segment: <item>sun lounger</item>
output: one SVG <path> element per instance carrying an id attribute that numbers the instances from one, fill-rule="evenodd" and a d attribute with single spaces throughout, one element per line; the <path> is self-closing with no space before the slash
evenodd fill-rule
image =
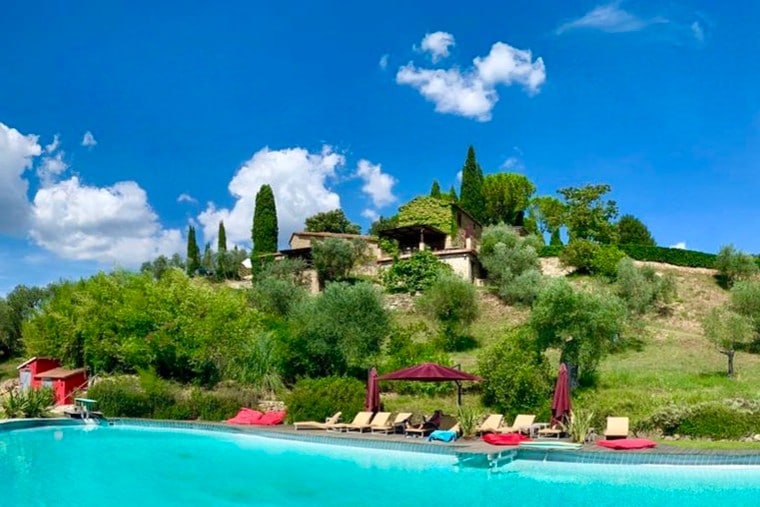
<path id="1" fill-rule="evenodd" d="M 386 428 L 390 422 L 391 412 L 377 412 L 372 419 L 370 424 L 365 426 L 351 426 L 347 428 L 347 431 L 352 431 L 354 430 L 362 432 L 366 429 L 371 431 L 376 428 Z"/>
<path id="2" fill-rule="evenodd" d="M 302 421 L 294 423 L 294 430 L 319 429 L 323 430 L 338 423 L 342 414 L 342 412 L 338 412 L 330 417 L 326 418 L 325 422 L 311 421 Z"/>
<path id="3" fill-rule="evenodd" d="M 535 422 L 535 415 L 518 414 L 513 422 L 512 426 L 501 427 L 496 430 L 497 433 L 524 433 L 529 434 L 531 425 Z"/>
<path id="4" fill-rule="evenodd" d="M 607 427 L 605 430 L 604 435 L 606 439 L 615 438 L 627 438 L 629 433 L 629 417 L 607 417 Z"/>
<path id="5" fill-rule="evenodd" d="M 503 422 L 503 415 L 499 414 L 489 414 L 485 419 L 478 427 L 475 434 L 480 435 L 491 432 L 496 432 Z"/>
<path id="6" fill-rule="evenodd" d="M 373 412 L 358 412 L 351 423 L 340 423 L 331 425 L 327 427 L 328 430 L 341 432 L 353 430 L 363 431 L 370 428 L 370 424 L 373 417 Z"/>
<path id="7" fill-rule="evenodd" d="M 388 423 L 383 426 L 374 423 L 376 423 L 377 416 L 372 422 L 370 430 L 373 433 L 392 433 L 401 432 L 402 434 L 408 420 L 412 417 L 412 413 L 401 413 L 398 413 L 392 423 Z"/>

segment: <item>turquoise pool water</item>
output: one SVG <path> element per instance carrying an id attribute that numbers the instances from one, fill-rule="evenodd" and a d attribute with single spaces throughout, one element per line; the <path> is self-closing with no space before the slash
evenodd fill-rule
<path id="1" fill-rule="evenodd" d="M 447 506 L 492 507 L 499 505 L 627 506 L 700 505 L 756 506 L 760 504 L 760 467 L 699 467 L 595 465 L 518 460 L 495 471 L 458 466 L 454 456 L 380 450 L 309 443 L 229 433 L 126 427 L 54 427 L 0 432 L 0 506 L 92 505 L 97 506 L 289 506 L 424 507 L 435 501 Z"/>

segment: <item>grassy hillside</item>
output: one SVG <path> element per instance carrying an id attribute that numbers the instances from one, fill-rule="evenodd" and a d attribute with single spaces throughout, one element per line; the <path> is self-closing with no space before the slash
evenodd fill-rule
<path id="1" fill-rule="evenodd" d="M 760 399 L 760 355 L 738 352 L 736 358 L 737 377 L 730 379 L 726 377 L 726 359 L 702 335 L 701 320 L 711 308 L 727 301 L 727 292 L 716 283 L 713 270 L 698 268 L 684 268 L 654 263 L 646 263 L 658 271 L 674 273 L 677 282 L 678 298 L 669 314 L 647 317 L 638 348 L 607 356 L 601 363 L 599 383 L 594 390 L 575 392 L 576 405 L 594 410 L 599 413 L 626 415 L 636 421 L 670 402 L 689 403 L 736 398 Z M 464 369 L 474 369 L 480 349 L 504 335 L 507 330 L 525 322 L 529 311 L 506 306 L 484 289 L 481 293 L 481 314 L 471 330 L 480 344 L 477 349 L 452 355 L 455 362 L 461 363 Z M 414 400 L 408 397 L 389 398 L 390 408 L 404 405 L 430 409 L 443 407 L 451 411 L 455 410 L 455 396 L 436 400 Z M 412 321 L 420 318 L 406 305 L 407 311 L 399 310 L 401 321 Z M 571 277 L 573 284 L 601 283 L 589 278 Z M 480 401 L 473 395 L 466 401 L 476 406 Z"/>

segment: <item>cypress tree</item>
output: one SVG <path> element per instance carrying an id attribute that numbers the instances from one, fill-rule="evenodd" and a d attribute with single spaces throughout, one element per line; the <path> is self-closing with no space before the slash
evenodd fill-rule
<path id="1" fill-rule="evenodd" d="M 277 222 L 276 205 L 273 191 L 269 185 L 262 185 L 256 195 L 252 231 L 252 240 L 253 244 L 252 259 L 260 255 L 277 251 L 278 226 Z"/>
<path id="2" fill-rule="evenodd" d="M 194 226 L 189 226 L 188 230 L 187 249 L 187 262 L 186 267 L 188 275 L 194 276 L 200 267 L 200 252 L 196 240 L 196 232 Z"/>
<path id="3" fill-rule="evenodd" d="M 213 272 L 213 255 L 211 249 L 210 243 L 206 242 L 203 255 L 201 259 L 201 267 L 204 273 L 205 274 L 209 274 Z"/>
<path id="4" fill-rule="evenodd" d="M 462 172 L 462 179 L 459 204 L 477 219 L 482 221 L 484 216 L 485 204 L 482 187 L 483 183 L 483 175 L 482 170 L 477 162 L 474 148 L 470 145 Z"/>
<path id="5" fill-rule="evenodd" d="M 223 221 L 220 221 L 218 231 L 218 246 L 217 250 L 219 253 L 227 251 L 226 230 Z"/>
<path id="6" fill-rule="evenodd" d="M 452 185 L 449 191 L 448 196 L 448 197 L 450 201 L 455 203 L 458 201 L 458 197 L 454 186 Z"/>
<path id="7" fill-rule="evenodd" d="M 430 197 L 437 198 L 442 198 L 440 186 L 437 180 L 434 180 L 431 189 L 430 193 Z"/>

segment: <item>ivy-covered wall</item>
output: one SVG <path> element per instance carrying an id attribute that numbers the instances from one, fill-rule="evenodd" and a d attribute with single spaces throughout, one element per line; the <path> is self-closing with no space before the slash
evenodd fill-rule
<path id="1" fill-rule="evenodd" d="M 438 229 L 453 237 L 455 232 L 455 224 L 452 212 L 452 207 L 450 202 L 436 198 L 424 196 L 420 196 L 403 205 L 399 208 L 398 219 L 398 227 L 417 225 L 428 225 Z"/>

